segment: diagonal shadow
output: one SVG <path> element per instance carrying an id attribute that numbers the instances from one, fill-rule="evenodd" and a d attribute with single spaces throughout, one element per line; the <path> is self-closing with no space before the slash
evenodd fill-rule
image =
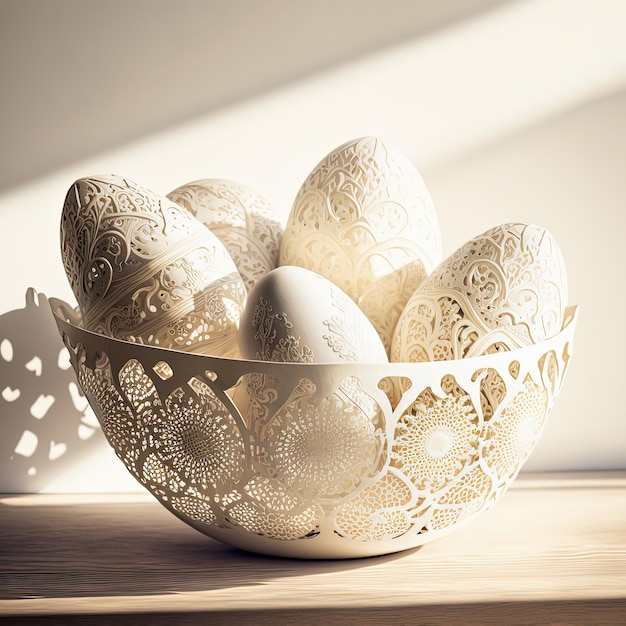
<path id="1" fill-rule="evenodd" d="M 8 190 L 97 154 L 223 110 L 356 59 L 419 37 L 425 37 L 513 2 L 509 0 L 469 0 L 437 3 L 430 0 L 395 0 L 381 8 L 375 1 L 345 0 L 340 3 L 274 1 L 271 8 L 253 0 L 219 3 L 208 2 L 150 3 L 150 29 L 145 29 L 145 2 L 112 3 L 102 12 L 97 5 L 85 6 L 74 0 L 51 12 L 32 11 L 26 2 L 0 3 L 0 23 L 7 26 L 0 41 L 0 56 L 20 58 L 20 65 L 6 63 L 3 78 L 3 114 L 0 123 L 5 158 L 0 173 L 0 191 Z M 76 77 L 106 75 L 112 67 L 123 67 L 134 66 L 134 72 L 116 72 L 115 89 L 103 90 L 86 104 L 74 96 Z M 76 49 L 107 37 L 116 31 L 116 45 L 112 48 L 90 48 L 89 56 L 75 54 Z M 120 93 L 134 93 L 122 109 L 118 107 Z M 166 47 L 154 44 L 164 37 L 171 44 Z M 36 142 L 37 150 L 23 149 L 30 142 Z M 211 23 L 211 36 L 206 37 L 206 25 Z M 185 28 L 171 28 L 174 22 Z"/>
<path id="2" fill-rule="evenodd" d="M 67 351 L 58 332 L 46 297 L 30 287 L 26 293 L 26 306 L 0 315 L 0 493 L 38 492 L 58 476 L 71 469 L 73 465 L 100 446 L 106 445 L 106 441 L 88 404 L 76 382 Z"/>
<path id="3" fill-rule="evenodd" d="M 327 560 L 302 560 L 260 555 L 239 550 L 205 536 L 177 519 L 156 502 L 135 502 L 129 503 L 80 503 L 68 505 L 24 506 L 0 505 L 0 600 L 143 596 L 149 601 L 149 596 L 208 591 L 246 586 L 253 587 L 266 584 L 269 580 L 335 572 L 378 566 L 415 552 L 418 548 L 395 554 L 357 559 Z"/>

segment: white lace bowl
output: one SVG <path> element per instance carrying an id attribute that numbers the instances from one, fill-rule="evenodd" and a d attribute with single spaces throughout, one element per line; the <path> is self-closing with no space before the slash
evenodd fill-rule
<path id="1" fill-rule="evenodd" d="M 571 355 L 577 307 L 568 308 L 564 328 L 558 335 L 530 347 L 461 360 L 406 364 L 300 364 L 233 360 L 130 343 L 85 331 L 71 306 L 54 299 L 50 301 L 79 382 L 109 442 L 132 475 L 177 517 L 214 539 L 253 552 L 301 558 L 351 558 L 385 554 L 416 547 L 459 528 L 498 502 L 535 446 L 561 386 Z M 398 396 L 398 389 L 406 389 L 397 404 L 389 399 Z"/>

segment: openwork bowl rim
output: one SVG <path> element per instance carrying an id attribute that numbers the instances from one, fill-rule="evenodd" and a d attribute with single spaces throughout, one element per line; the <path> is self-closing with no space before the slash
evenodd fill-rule
<path id="1" fill-rule="evenodd" d="M 85 343 L 89 341 L 92 346 L 117 345 L 138 351 L 157 351 L 175 355 L 184 360 L 221 363 L 236 370 L 242 366 L 247 372 L 251 363 L 260 373 L 279 372 L 283 370 L 293 370 L 300 369 L 306 371 L 331 368 L 337 371 L 359 368 L 383 369 L 386 375 L 393 376 L 403 375 L 409 372 L 417 374 L 421 371 L 439 369 L 447 372 L 457 367 L 472 369 L 478 369 L 487 364 L 497 364 L 498 360 L 509 361 L 517 356 L 522 359 L 533 357 L 534 353 L 543 353 L 550 348 L 552 344 L 559 344 L 569 335 L 573 336 L 579 316 L 579 305 L 570 305 L 565 309 L 563 325 L 561 331 L 555 335 L 540 342 L 503 352 L 480 355 L 459 359 L 441 361 L 373 363 L 357 362 L 320 362 L 308 363 L 265 361 L 251 359 L 233 358 L 185 351 L 148 344 L 138 343 L 99 334 L 83 327 L 79 312 L 65 301 L 52 297 L 48 299 L 59 330 L 76 329 Z"/>
<path id="2" fill-rule="evenodd" d="M 184 414 L 187 401 L 200 408 L 203 402 L 217 402 L 233 419 L 246 442 L 246 465 L 238 479 L 243 487 L 233 487 L 226 475 L 223 493 L 203 487 L 201 495 L 195 480 L 178 474 L 178 483 L 188 481 L 183 491 L 171 491 L 164 497 L 164 488 L 151 479 L 146 481 L 134 452 L 140 445 L 132 425 L 133 436 L 115 451 L 134 477 L 170 511 L 192 527 L 224 543 L 253 552 L 297 558 L 352 558 L 385 554 L 413 548 L 458 529 L 495 504 L 512 483 L 538 439 L 547 416 L 559 391 L 571 357 L 578 306 L 567 307 L 562 330 L 551 338 L 527 347 L 450 361 L 407 363 L 292 363 L 244 360 L 187 352 L 111 338 L 82 328 L 78 312 L 63 300 L 49 298 L 57 326 L 73 356 L 71 360 L 77 372 L 83 367 L 93 372 L 102 367 L 109 367 L 114 380 L 130 362 L 140 377 L 149 373 L 156 387 L 155 405 L 163 412 L 166 405 L 174 408 L 174 414 L 159 423 L 166 429 Z M 300 501 L 305 512 L 316 511 L 317 530 L 294 538 L 275 537 L 245 528 L 245 519 L 232 521 L 227 512 L 233 505 L 230 493 L 246 498 L 250 507 L 256 506 L 266 485 L 284 478 L 275 472 L 287 471 L 284 458 L 274 465 L 272 447 L 283 434 L 283 427 L 318 430 L 315 419 L 300 426 L 298 410 L 282 412 L 285 406 L 300 406 L 306 412 L 306 398 L 334 398 L 338 392 L 357 404 L 365 397 L 364 412 L 375 403 L 380 413 L 372 418 L 372 432 L 353 431 L 358 439 L 346 441 L 353 449 L 354 469 L 346 469 L 337 498 L 327 496 L 310 481 L 305 484 L 291 473 L 293 493 L 287 480 L 279 486 L 286 497 Z M 458 399 L 446 386 L 451 378 L 457 380 L 462 397 L 473 403 L 476 419 L 483 425 L 471 435 L 481 450 L 473 458 L 465 458 L 443 486 L 421 486 L 422 477 L 410 478 L 402 466 L 393 465 L 390 460 L 408 414 L 410 424 L 416 425 L 414 409 L 417 395 L 427 388 L 444 403 Z M 513 382 L 501 405 L 501 416 L 510 402 L 525 392 L 524 372 L 531 377 L 531 385 L 544 385 L 545 412 L 542 407 L 531 445 L 504 473 L 491 467 L 488 456 L 499 436 L 489 424 L 500 419 L 475 413 L 480 403 L 478 386 L 493 373 Z M 389 481 L 402 481 L 404 492 L 412 495 L 403 503 L 380 505 L 381 516 L 396 516 L 406 533 L 381 539 L 345 534 L 337 530 L 337 516 L 343 516 L 342 529 L 351 529 L 352 517 L 371 504 L 370 494 Z M 285 383 L 274 413 L 262 419 L 260 429 L 248 423 L 234 397 L 229 396 L 250 375 Z M 219 509 L 217 523 L 196 516 L 196 505 Z M 465 512 L 455 521 L 432 525 L 429 519 L 465 508 Z M 367 463 L 361 466 L 355 441 L 367 441 Z M 476 495 L 459 505 L 450 499 L 470 490 Z M 143 460 L 160 449 L 146 445 L 138 452 Z M 158 367 L 163 363 L 174 370 L 163 376 Z M 548 371 L 550 361 L 558 368 L 554 379 Z M 118 419 L 106 417 L 109 405 L 101 406 L 105 422 Z M 256 492 L 248 497 L 240 490 L 249 487 Z M 106 355 L 110 365 L 100 363 L 100 355 Z M 190 504 L 176 504 L 177 495 Z M 148 406 L 143 398 L 140 413 Z M 313 384 L 303 388 L 302 380 Z M 369 521 L 357 521 L 366 528 Z M 303 397 L 305 404 L 296 405 Z"/>

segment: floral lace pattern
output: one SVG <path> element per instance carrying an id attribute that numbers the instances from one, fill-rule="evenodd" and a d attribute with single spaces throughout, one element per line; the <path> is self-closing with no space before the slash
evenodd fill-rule
<path id="1" fill-rule="evenodd" d="M 545 229 L 534 225 L 503 224 L 469 241 L 438 266 L 412 296 L 401 315 L 395 330 L 391 350 L 390 360 L 408 362 L 459 359 L 504 349 L 512 349 L 538 342 L 557 333 L 561 327 L 567 296 L 567 278 L 562 256 L 555 241 Z"/>
<path id="2" fill-rule="evenodd" d="M 387 350 L 398 317 L 411 294 L 440 260 L 441 246 L 439 227 L 430 195 L 420 175 L 410 161 L 375 138 L 367 137 L 340 146 L 315 167 L 298 192 L 284 231 L 280 255 L 280 265 L 297 265 L 314 271 L 329 279 L 349 295 L 361 308 L 377 330 Z"/>
<path id="3" fill-rule="evenodd" d="M 363 315 L 359 308 L 334 285 L 329 283 L 327 292 L 330 302 L 325 318 L 322 314 L 313 317 L 313 324 L 309 320 L 310 327 L 303 321 L 302 311 L 295 307 L 297 323 L 284 311 L 278 308 L 266 297 L 260 295 L 254 303 L 250 319 L 244 315 L 240 327 L 240 334 L 245 330 L 249 333 L 249 339 L 245 339 L 248 345 L 255 347 L 254 357 L 259 360 L 281 362 L 300 362 L 309 363 L 327 361 L 334 362 L 338 361 L 355 362 L 362 360 L 376 362 L 387 361 L 385 349 L 379 342 L 373 343 L 372 338 L 377 338 L 376 333 L 369 334 Z M 303 338 L 297 332 L 300 327 L 307 329 L 307 337 Z M 242 352 L 248 356 L 252 356 L 252 347 L 243 347 Z M 317 349 L 309 344 L 316 341 Z M 250 327 L 244 326 L 248 318 Z M 319 331 L 319 337 L 315 337 L 315 331 Z"/>
<path id="4" fill-rule="evenodd" d="M 253 313 L 252 324 L 254 332 L 254 338 L 258 346 L 256 358 L 265 361 L 292 362 L 303 362 L 312 363 L 316 359 L 311 347 L 304 343 L 300 337 L 292 334 L 293 324 L 284 312 L 275 312 L 273 306 L 265 298 L 261 297 L 255 306 Z"/>
<path id="5" fill-rule="evenodd" d="M 431 492 L 439 490 L 452 481 L 463 467 L 475 460 L 478 454 L 479 438 L 480 433 L 478 416 L 468 396 L 437 398 L 428 388 L 418 398 L 398 422 L 395 440 L 393 461 L 420 490 Z"/>
<path id="6" fill-rule="evenodd" d="M 534 448 L 563 381 L 570 358 L 575 323 L 572 318 L 561 333 L 543 343 L 509 352 L 490 354 L 472 359 L 426 364 L 339 364 L 273 363 L 221 359 L 119 342 L 83 331 L 68 306 L 57 311 L 57 322 L 71 354 L 73 367 L 113 449 L 134 477 L 170 510 L 202 532 L 233 545 L 271 554 L 327 558 L 381 554 L 421 545 L 466 522 L 493 505 L 507 489 Z M 390 401 L 389 389 L 403 390 L 397 403 Z"/>
<path id="7" fill-rule="evenodd" d="M 185 208 L 218 237 L 230 254 L 248 290 L 264 275 L 276 267 L 278 262 L 282 228 L 269 201 L 248 187 L 230 180 L 216 179 L 203 179 L 180 186 L 168 194 L 167 198 Z"/>
<path id="8" fill-rule="evenodd" d="M 78 180 L 69 191 L 64 204 L 61 228 L 61 244 L 64 266 L 87 328 L 102 334 L 131 341 L 226 356 L 238 356 L 237 342 L 233 341 L 246 292 L 233 261 L 220 241 L 181 207 L 121 177 L 112 175 Z"/>
<path id="9" fill-rule="evenodd" d="M 279 478 L 289 491 L 306 494 L 322 505 L 330 504 L 353 492 L 362 481 L 377 472 L 382 465 L 383 435 L 371 410 L 376 411 L 377 407 L 358 402 L 359 398 L 350 397 L 341 388 L 331 395 L 320 398 L 314 385 L 310 380 L 302 379 L 294 391 L 287 404 L 278 411 L 265 433 L 265 449 L 263 461 L 271 473 Z"/>

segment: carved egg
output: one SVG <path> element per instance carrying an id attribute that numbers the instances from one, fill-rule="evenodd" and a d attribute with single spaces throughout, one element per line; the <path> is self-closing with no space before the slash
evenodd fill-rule
<path id="1" fill-rule="evenodd" d="M 278 264 L 282 227 L 270 202 L 249 187 L 233 181 L 221 179 L 203 179 L 180 186 L 167 195 L 169 199 L 184 207 L 218 237 L 230 254 L 247 288 L 251 288 L 259 278 L 275 268 Z"/>
<path id="2" fill-rule="evenodd" d="M 503 350 L 508 350 L 536 343 L 557 334 L 562 327 L 567 299 L 567 276 L 562 254 L 553 236 L 542 226 L 517 223 L 507 223 L 493 228 L 467 242 L 439 265 L 413 295 L 401 315 L 394 334 L 390 360 L 400 362 L 457 359 Z"/>
<path id="3" fill-rule="evenodd" d="M 388 362 L 387 353 L 375 329 L 353 300 L 334 284 L 323 277 L 309 270 L 294 266 L 282 266 L 275 269 L 259 280 L 250 292 L 241 318 L 239 337 L 241 353 L 244 358 L 268 361 L 295 362 Z"/>
<path id="4" fill-rule="evenodd" d="M 221 356 L 238 356 L 237 329 L 246 294 L 245 287 L 229 254 L 219 239 L 182 207 L 120 176 L 108 175 L 78 179 L 68 191 L 63 208 L 61 227 L 61 245 L 64 267 L 87 329 L 120 339 Z"/>
<path id="5" fill-rule="evenodd" d="M 324 276 L 345 291 L 360 307 L 377 330 L 386 348 L 390 346 L 393 330 L 406 303 L 415 290 L 441 259 L 441 238 L 434 206 L 423 179 L 407 157 L 375 137 L 366 137 L 346 143 L 334 150 L 319 163 L 305 180 L 297 194 L 283 234 L 279 264 L 301 266 Z"/>

